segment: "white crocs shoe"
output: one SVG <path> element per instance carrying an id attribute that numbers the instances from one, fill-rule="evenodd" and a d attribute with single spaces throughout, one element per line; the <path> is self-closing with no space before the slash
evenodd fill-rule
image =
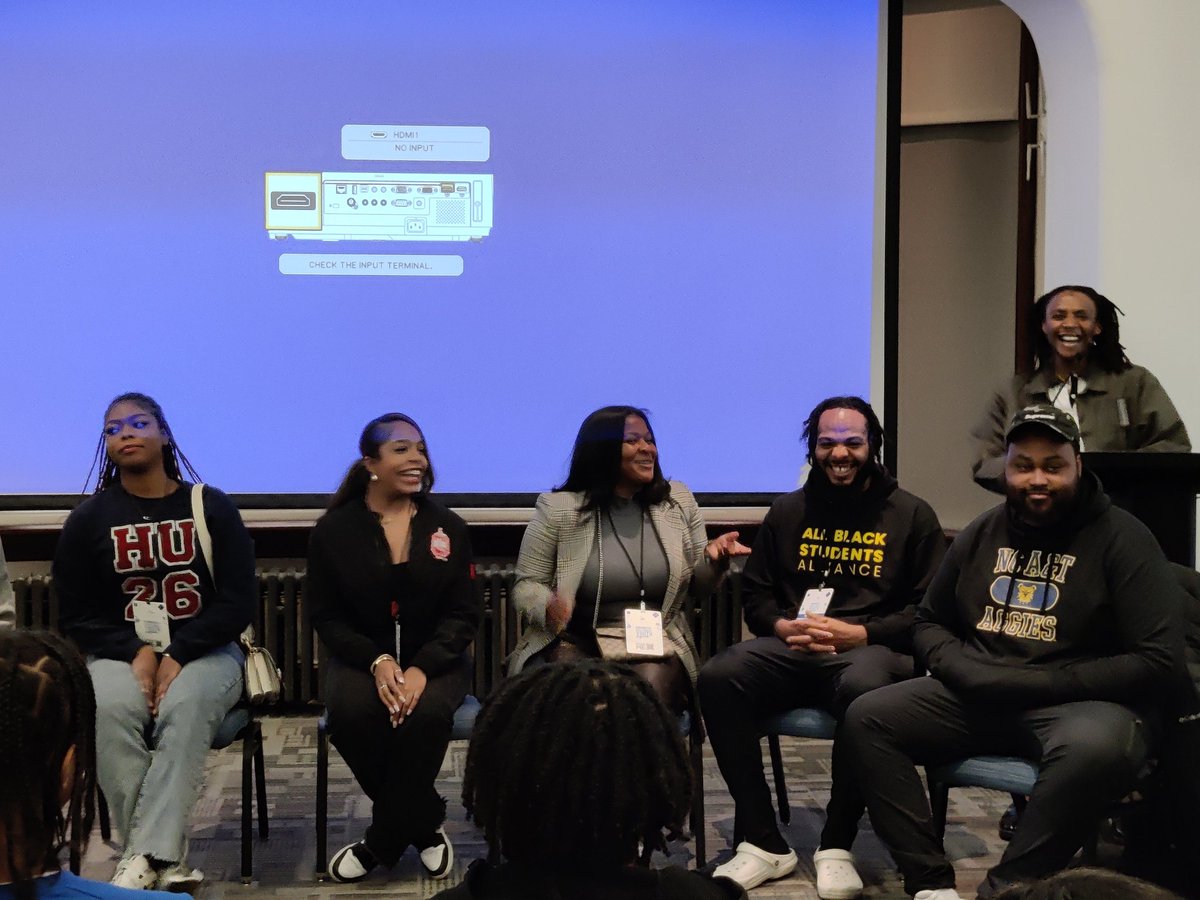
<path id="1" fill-rule="evenodd" d="M 110 884 L 124 888 L 138 890 L 151 890 L 155 888 L 158 876 L 147 857 L 143 854 L 136 854 L 127 858 L 121 858 Z"/>
<path id="2" fill-rule="evenodd" d="M 937 889 L 927 889 L 918 891 L 914 896 L 914 900 L 963 900 L 957 892 L 955 888 L 941 888 Z"/>
<path id="3" fill-rule="evenodd" d="M 813 857 L 816 876 L 816 895 L 823 900 L 854 900 L 862 895 L 863 883 L 856 870 L 853 853 L 842 849 L 817 850 Z"/>
<path id="4" fill-rule="evenodd" d="M 439 828 L 436 833 L 440 839 L 438 843 L 419 851 L 419 858 L 427 874 L 434 879 L 443 879 L 449 875 L 453 865 L 454 858 L 453 847 L 443 828 Z"/>
<path id="5" fill-rule="evenodd" d="M 785 877 L 794 871 L 798 863 L 798 858 L 793 849 L 784 854 L 776 854 L 770 853 L 748 842 L 744 841 L 736 846 L 734 858 L 714 869 L 713 876 L 728 878 L 741 886 L 744 890 L 748 891 L 768 881 Z"/>

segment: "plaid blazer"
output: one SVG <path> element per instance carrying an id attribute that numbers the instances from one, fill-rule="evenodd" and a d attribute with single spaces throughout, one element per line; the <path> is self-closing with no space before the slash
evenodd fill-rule
<path id="1" fill-rule="evenodd" d="M 518 559 L 512 601 L 525 626 L 522 638 L 508 660 L 509 675 L 519 672 L 531 657 L 550 644 L 554 637 L 546 627 L 545 612 L 553 592 L 586 603 L 591 599 L 575 598 L 587 563 L 600 538 L 599 519 L 595 511 L 581 512 L 583 494 L 575 492 L 549 492 L 539 495 L 534 516 L 524 534 Z M 705 559 L 706 532 L 695 498 L 682 482 L 671 481 L 669 498 L 648 508 L 650 516 L 662 542 L 668 563 L 668 580 L 662 608 L 665 646 L 679 656 L 694 683 L 697 675 L 697 654 L 685 613 L 689 588 L 696 596 L 714 589 L 719 571 Z"/>

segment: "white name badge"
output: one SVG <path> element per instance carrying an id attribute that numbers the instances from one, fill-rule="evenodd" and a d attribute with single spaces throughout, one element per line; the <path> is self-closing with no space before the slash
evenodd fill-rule
<path id="1" fill-rule="evenodd" d="M 169 622 L 164 603 L 138 601 L 133 603 L 133 609 L 136 634 L 143 642 L 159 652 L 164 651 L 170 643 Z"/>
<path id="2" fill-rule="evenodd" d="M 833 596 L 833 588 L 821 588 L 819 589 L 808 589 L 803 598 L 797 618 L 801 618 L 811 615 L 825 615 Z"/>
<path id="3" fill-rule="evenodd" d="M 661 612 L 657 610 L 625 609 L 625 631 L 627 652 L 631 655 L 660 657 L 665 655 Z"/>

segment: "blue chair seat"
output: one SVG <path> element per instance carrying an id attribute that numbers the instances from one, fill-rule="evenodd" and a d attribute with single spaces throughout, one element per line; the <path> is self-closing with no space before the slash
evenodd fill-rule
<path id="1" fill-rule="evenodd" d="M 927 767 L 926 772 L 930 798 L 930 805 L 934 829 L 939 838 L 944 837 L 948 808 L 948 796 L 950 787 L 980 787 L 1020 796 L 1031 794 L 1039 772 L 1037 764 L 1024 758 L 1007 756 L 976 756 L 953 761 L 942 765 Z"/>
<path id="2" fill-rule="evenodd" d="M 836 729 L 836 719 L 826 710 L 815 708 L 798 708 L 768 718 L 763 721 L 761 728 L 764 735 L 783 735 L 802 738 L 832 740 Z"/>
<path id="3" fill-rule="evenodd" d="M 460 706 L 455 710 L 450 738 L 452 741 L 469 740 L 473 732 L 475 721 L 481 709 L 481 702 L 472 695 L 467 695 Z"/>
<path id="4" fill-rule="evenodd" d="M 948 787 L 963 786 L 973 786 L 1011 793 L 1027 795 L 1031 793 L 1038 776 L 1037 764 L 1023 758 L 1003 756 L 976 756 L 933 767 L 927 770 L 930 783 L 944 785 Z"/>
<path id="5" fill-rule="evenodd" d="M 249 709 L 243 706 L 234 706 L 227 714 L 219 727 L 211 745 L 213 749 L 218 750 L 226 748 L 236 741 L 245 729 L 251 725 L 252 717 Z"/>

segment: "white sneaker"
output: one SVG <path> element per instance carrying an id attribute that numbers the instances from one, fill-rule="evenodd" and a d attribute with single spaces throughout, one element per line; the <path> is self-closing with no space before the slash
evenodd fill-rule
<path id="1" fill-rule="evenodd" d="M 918 891 L 914 896 L 914 900 L 963 900 L 957 892 L 955 888 L 942 888 L 938 889 L 927 889 Z"/>
<path id="2" fill-rule="evenodd" d="M 121 858 L 110 884 L 124 888 L 138 890 L 150 890 L 155 888 L 157 881 L 158 874 L 153 868 L 148 858 L 142 854 L 136 854 L 127 858 Z"/>
<path id="3" fill-rule="evenodd" d="M 440 842 L 419 851 L 419 858 L 427 874 L 434 879 L 443 879 L 449 875 L 453 865 L 454 858 L 453 847 L 442 827 L 436 833 L 440 838 Z"/>
<path id="4" fill-rule="evenodd" d="M 361 881 L 376 867 L 377 862 L 373 855 L 367 847 L 364 840 L 343 847 L 333 858 L 328 866 L 328 875 L 332 880 L 342 883 L 350 883 Z"/>
<path id="5" fill-rule="evenodd" d="M 193 891 L 202 883 L 204 876 L 202 870 L 190 868 L 185 859 L 166 868 L 159 872 L 157 885 L 160 890 L 183 893 L 189 893 Z"/>
<path id="6" fill-rule="evenodd" d="M 793 849 L 784 854 L 776 854 L 770 853 L 748 842 L 742 841 L 735 849 L 735 857 L 713 870 L 713 876 L 728 878 L 741 886 L 744 890 L 748 891 L 768 881 L 785 877 L 794 871 L 798 863 L 798 858 Z"/>
<path id="7" fill-rule="evenodd" d="M 854 858 L 851 852 L 841 849 L 817 850 L 813 857 L 816 876 L 816 895 L 823 900 L 852 900 L 861 896 L 864 886 L 855 866 Z"/>

